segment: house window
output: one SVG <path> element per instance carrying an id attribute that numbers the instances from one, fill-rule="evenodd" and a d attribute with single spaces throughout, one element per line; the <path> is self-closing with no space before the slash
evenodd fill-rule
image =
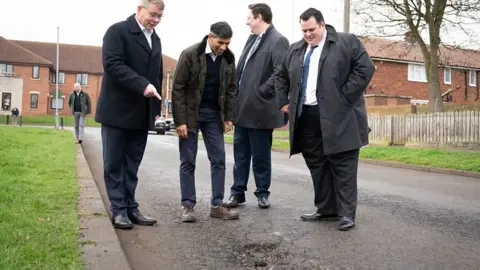
<path id="1" fill-rule="evenodd" d="M 32 78 L 34 79 L 38 79 L 39 77 L 39 66 L 33 66 L 32 69 Z"/>
<path id="2" fill-rule="evenodd" d="M 59 72 L 58 74 L 59 80 L 58 84 L 64 84 L 65 82 L 65 73 L 63 72 Z M 52 72 L 52 79 L 51 77 L 52 84 L 56 84 L 56 72 Z"/>
<path id="3" fill-rule="evenodd" d="M 59 110 L 63 110 L 64 106 L 64 99 L 63 97 L 59 97 L 57 101 L 58 102 L 54 102 L 56 101 L 55 97 L 51 97 L 51 109 L 53 110 L 57 108 L 57 104 Z"/>
<path id="4" fill-rule="evenodd" d="M 0 76 L 12 76 L 13 74 L 13 65 L 9 64 L 0 64 Z"/>
<path id="5" fill-rule="evenodd" d="M 469 77 L 469 85 L 472 86 L 476 86 L 476 71 L 474 70 L 470 70 Z"/>
<path id="6" fill-rule="evenodd" d="M 10 111 L 11 107 L 11 93 L 2 93 L 1 108 L 4 111 Z"/>
<path id="7" fill-rule="evenodd" d="M 425 67 L 424 65 L 412 64 L 408 64 L 408 79 L 409 81 L 420 82 L 427 82 Z"/>
<path id="8" fill-rule="evenodd" d="M 447 66 L 444 70 L 444 83 L 447 84 L 451 84 L 451 68 L 447 68 Z"/>
<path id="9" fill-rule="evenodd" d="M 84 73 L 82 74 L 77 74 L 76 77 L 76 82 L 81 84 L 82 85 L 87 85 L 88 83 L 88 74 Z"/>
<path id="10" fill-rule="evenodd" d="M 38 98 L 39 94 L 37 93 L 31 93 L 30 98 L 30 109 L 38 109 Z"/>

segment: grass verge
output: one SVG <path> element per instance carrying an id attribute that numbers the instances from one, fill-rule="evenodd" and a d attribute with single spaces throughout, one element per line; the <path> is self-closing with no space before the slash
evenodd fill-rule
<path id="1" fill-rule="evenodd" d="M 48 125 L 55 126 L 55 115 L 40 115 L 38 116 L 22 116 L 22 121 L 23 125 Z M 63 118 L 63 122 L 64 126 L 74 126 L 74 120 L 72 115 L 60 115 L 60 118 Z M 98 127 L 101 125 L 94 120 L 93 116 L 89 115 L 85 120 L 85 126 L 92 127 Z M 0 115 L 0 124 L 6 124 L 7 120 L 5 115 Z M 9 122 L 11 125 L 11 116 Z"/>
<path id="2" fill-rule="evenodd" d="M 53 129 L 33 128 L 0 127 L 0 264 L 2 269 L 82 269 L 83 265 L 81 260 L 78 242 L 78 218 L 76 205 L 78 193 L 76 181 L 76 155 L 71 132 L 63 131 L 57 131 Z"/>
<path id="3" fill-rule="evenodd" d="M 458 151 L 453 150 L 437 149 L 414 148 L 404 147 L 387 146 L 383 147 L 379 146 L 369 146 L 361 149 L 360 156 L 362 158 L 391 161 L 409 164 L 429 166 L 440 168 L 446 168 L 467 171 L 480 172 L 480 152 Z"/>
<path id="4" fill-rule="evenodd" d="M 432 166 L 430 167 L 445 168 L 466 171 L 480 172 L 480 152 L 459 151 L 440 149 L 410 148 L 406 147 L 383 146 L 369 146 L 361 149 L 360 154 L 360 158 L 388 161 L 417 165 Z M 272 148 L 282 150 L 289 150 L 289 141 L 283 137 L 285 137 L 284 131 L 275 131 L 272 144 Z M 233 136 L 225 135 L 225 143 L 233 143 Z"/>

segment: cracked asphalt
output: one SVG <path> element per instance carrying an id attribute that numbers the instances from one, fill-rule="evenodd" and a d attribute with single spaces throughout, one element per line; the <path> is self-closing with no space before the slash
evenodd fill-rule
<path id="1" fill-rule="evenodd" d="M 273 170 L 270 201 L 273 207 L 266 210 L 258 209 L 253 192 L 255 188 L 252 175 L 249 181 L 246 206 L 240 207 L 240 220 L 225 221 L 208 217 L 211 181 L 209 163 L 203 143 L 199 143 L 196 174 L 197 204 L 196 211 L 197 223 L 180 223 L 179 160 L 177 137 L 151 134 L 140 170 L 136 195 L 142 212 L 157 219 L 158 223 L 155 227 L 136 227 L 131 231 L 116 230 L 132 269 L 403 269 L 480 269 L 480 179 L 363 164 L 359 165 L 357 226 L 352 232 L 337 231 L 335 222 L 302 222 L 299 218 L 300 214 L 313 211 L 313 189 L 308 171 L 301 156 L 288 157 L 286 153 L 272 152 Z M 86 128 L 83 149 L 104 202 L 109 207 L 103 181 L 102 152 L 100 128 Z M 229 188 L 232 183 L 233 147 L 227 143 L 227 175 L 225 199 L 229 196 Z"/>

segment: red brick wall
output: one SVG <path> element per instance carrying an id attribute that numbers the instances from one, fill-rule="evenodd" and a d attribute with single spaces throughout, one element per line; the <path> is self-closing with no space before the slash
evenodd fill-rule
<path id="1" fill-rule="evenodd" d="M 404 63 L 389 62 L 383 61 L 374 61 L 377 68 L 369 86 L 366 91 L 367 94 L 381 93 L 385 94 L 396 95 L 412 96 L 413 99 L 428 99 L 428 88 L 427 83 L 421 82 L 416 82 L 408 81 L 408 64 Z M 479 74 L 477 71 L 477 87 L 470 87 L 468 82 L 469 70 L 452 69 L 452 76 L 451 84 L 444 84 L 444 72 L 443 68 L 440 68 L 439 73 L 439 77 L 442 93 L 452 88 L 460 87 L 459 89 L 452 93 L 453 101 L 456 102 L 465 100 L 465 87 L 467 90 L 467 94 L 468 100 L 474 100 L 477 96 L 477 90 L 479 78 Z M 465 73 L 467 77 L 467 81 L 465 85 Z M 375 88 L 371 87 L 375 84 Z"/>
<path id="2" fill-rule="evenodd" d="M 39 70 L 39 79 L 32 79 L 32 65 L 25 65 L 13 64 L 13 72 L 17 78 L 23 79 L 22 110 L 22 115 L 38 115 L 55 114 L 55 109 L 51 109 L 51 98 L 55 96 L 56 84 L 52 83 L 51 78 L 52 74 L 50 68 L 42 65 Z M 88 84 L 81 87 L 90 95 L 92 103 L 92 115 L 95 114 L 95 111 L 99 94 L 101 90 L 102 75 L 88 74 Z M 63 109 L 58 110 L 61 115 L 71 115 L 71 112 L 68 106 L 68 99 L 69 95 L 73 90 L 73 86 L 75 82 L 77 73 L 66 73 L 64 83 L 58 85 L 61 96 L 64 96 L 64 100 Z M 166 98 L 167 69 L 171 70 L 173 74 L 177 62 L 174 59 L 168 58 L 164 66 L 164 77 L 162 91 L 164 99 Z M 38 109 L 30 109 L 31 92 L 38 94 Z M 171 101 L 171 91 L 169 91 L 169 98 Z"/>
<path id="3" fill-rule="evenodd" d="M 101 83 L 102 77 L 98 75 L 92 74 L 88 74 L 88 80 L 87 85 L 82 85 L 82 90 L 89 94 L 92 102 L 92 115 L 94 115 L 97 102 L 99 94 L 101 87 Z M 73 90 L 73 86 L 76 80 L 77 73 L 65 73 L 65 84 L 59 84 L 59 89 L 65 97 L 64 98 L 64 110 L 59 110 L 59 114 L 66 115 L 71 115 L 71 112 L 68 106 L 68 99 L 69 95 Z M 55 93 L 56 85 L 49 81 L 49 85 L 50 93 Z M 48 114 L 55 114 L 55 109 L 51 110 L 51 105 L 49 102 L 48 107 Z"/>
<path id="4" fill-rule="evenodd" d="M 49 67 L 40 67 L 39 72 L 39 79 L 32 79 L 32 66 L 28 66 L 14 65 L 13 72 L 23 79 L 22 113 L 22 115 L 42 115 L 46 114 L 47 110 L 47 98 L 49 82 L 48 81 L 49 71 Z M 30 109 L 30 98 L 31 92 L 38 92 L 38 109 Z"/>

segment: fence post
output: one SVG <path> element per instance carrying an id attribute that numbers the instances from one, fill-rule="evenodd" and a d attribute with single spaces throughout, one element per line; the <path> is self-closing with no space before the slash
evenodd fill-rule
<path id="1" fill-rule="evenodd" d="M 10 119 L 10 115 L 6 115 L 6 125 L 9 125 Z"/>
<path id="2" fill-rule="evenodd" d="M 21 127 L 23 123 L 23 117 L 21 114 L 19 117 L 19 126 Z"/>
<path id="3" fill-rule="evenodd" d="M 391 119 L 390 134 L 390 140 L 389 145 L 393 145 L 394 139 L 394 115 L 393 115 L 389 118 Z"/>
<path id="4" fill-rule="evenodd" d="M 62 131 L 64 128 L 64 120 L 62 116 L 60 119 L 60 124 Z"/>

